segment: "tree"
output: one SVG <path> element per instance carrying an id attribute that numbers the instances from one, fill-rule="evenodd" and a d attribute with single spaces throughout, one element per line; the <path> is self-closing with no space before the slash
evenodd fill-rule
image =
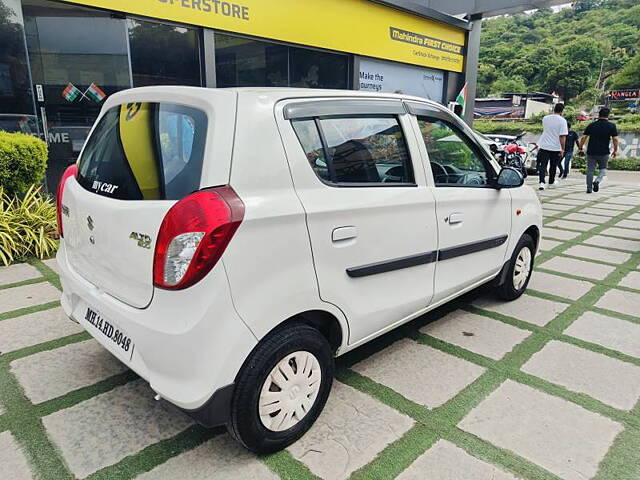
<path id="1" fill-rule="evenodd" d="M 522 87 L 519 79 L 524 81 L 525 91 L 559 91 L 568 100 L 595 86 L 602 65 L 602 79 L 609 83 L 609 78 L 618 75 L 614 82 L 634 83 L 623 75 L 633 76 L 638 73 L 620 73 L 640 51 L 640 5 L 638 0 L 581 0 L 576 3 L 576 9 L 565 9 L 555 13 L 546 9 L 538 10 L 532 14 L 521 14 L 484 20 L 482 32 L 478 91 L 483 95 Z"/>
<path id="2" fill-rule="evenodd" d="M 586 110 L 590 110 L 595 105 L 601 103 L 602 91 L 599 89 L 591 88 L 587 88 L 576 97 L 573 102 L 575 106 L 579 109 Z"/>
<path id="3" fill-rule="evenodd" d="M 640 88 L 640 53 L 630 60 L 620 72 L 613 76 L 609 85 L 612 88 Z"/>
<path id="4" fill-rule="evenodd" d="M 546 87 L 546 91 L 557 91 L 565 99 L 569 99 L 575 97 L 584 90 L 592 83 L 589 74 L 589 65 L 582 60 L 577 62 L 564 62 L 556 64 L 547 74 Z"/>
<path id="5" fill-rule="evenodd" d="M 562 55 L 569 61 L 578 62 L 578 61 L 585 62 L 591 70 L 595 68 L 599 68 L 603 57 L 605 57 L 605 53 L 603 48 L 599 42 L 591 38 L 584 39 L 576 39 L 565 46 L 562 51 Z"/>
<path id="6" fill-rule="evenodd" d="M 506 93 L 527 93 L 527 87 L 524 78 L 520 76 L 508 76 L 501 74 L 493 83 L 491 87 L 491 94 L 498 95 Z"/>
<path id="7" fill-rule="evenodd" d="M 483 63 L 479 65 L 478 72 L 478 78 L 477 97 L 484 97 L 488 96 L 490 92 L 489 87 L 497 78 L 498 72 L 495 66 L 489 63 Z"/>

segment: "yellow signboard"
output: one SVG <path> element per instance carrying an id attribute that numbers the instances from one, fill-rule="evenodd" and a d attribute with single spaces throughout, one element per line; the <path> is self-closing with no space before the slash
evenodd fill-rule
<path id="1" fill-rule="evenodd" d="M 304 45 L 459 72 L 463 70 L 465 34 L 463 30 L 366 0 L 124 0 L 64 0 L 70 3 L 92 6 L 139 15 Z"/>

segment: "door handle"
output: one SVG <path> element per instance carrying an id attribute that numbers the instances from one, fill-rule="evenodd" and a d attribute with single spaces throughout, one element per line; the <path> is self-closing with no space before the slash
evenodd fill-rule
<path id="1" fill-rule="evenodd" d="M 448 219 L 448 223 L 451 225 L 462 223 L 464 219 L 464 214 L 462 213 L 453 213 L 449 215 Z"/>
<path id="2" fill-rule="evenodd" d="M 346 226 L 340 227 L 334 229 L 332 233 L 332 241 L 337 242 L 356 238 L 358 234 L 357 227 L 353 226 Z"/>

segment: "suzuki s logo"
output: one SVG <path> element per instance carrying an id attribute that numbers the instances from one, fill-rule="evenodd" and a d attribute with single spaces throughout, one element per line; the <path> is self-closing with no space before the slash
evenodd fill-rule
<path id="1" fill-rule="evenodd" d="M 92 218 L 90 217 L 92 216 L 88 216 L 87 219 L 87 225 L 89 229 L 89 230 L 93 231 L 94 227 L 94 223 Z"/>

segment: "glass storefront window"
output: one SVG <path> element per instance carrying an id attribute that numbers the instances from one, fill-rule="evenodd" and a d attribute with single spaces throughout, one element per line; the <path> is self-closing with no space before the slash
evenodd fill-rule
<path id="1" fill-rule="evenodd" d="M 218 87 L 270 86 L 289 86 L 313 88 L 328 88 L 347 89 L 349 85 L 349 56 L 255 40 L 225 34 L 215 33 L 216 79 Z"/>
<path id="2" fill-rule="evenodd" d="M 201 73 L 198 30 L 154 22 L 135 20 L 131 19 L 127 21 L 130 46 L 131 64 L 134 87 L 154 85 L 177 85 L 202 86 Z"/>
<path id="3" fill-rule="evenodd" d="M 216 81 L 218 87 L 270 86 L 288 86 L 288 47 L 281 45 L 222 34 L 215 34 L 216 67 Z"/>
<path id="4" fill-rule="evenodd" d="M 0 0 L 0 130 L 37 134 L 37 130 L 34 113 L 34 108 L 24 38 L 22 14 L 20 0 Z"/>
<path id="5" fill-rule="evenodd" d="M 348 82 L 349 77 L 348 66 L 348 57 L 344 55 L 340 55 L 301 48 L 289 47 L 290 69 L 290 86 L 294 87 L 313 88 L 344 89 L 349 89 Z"/>
<path id="6" fill-rule="evenodd" d="M 47 174 L 47 181 L 50 191 L 55 191 L 59 178 L 66 167 L 76 159 L 106 97 L 111 94 L 131 86 L 126 25 L 125 20 L 116 18 L 105 12 L 39 0 L 23 0 L 25 28 L 33 81 L 37 85 L 42 85 L 45 100 L 38 105 L 45 111 L 40 120 L 46 124 L 47 139 L 49 144 L 49 164 Z"/>

